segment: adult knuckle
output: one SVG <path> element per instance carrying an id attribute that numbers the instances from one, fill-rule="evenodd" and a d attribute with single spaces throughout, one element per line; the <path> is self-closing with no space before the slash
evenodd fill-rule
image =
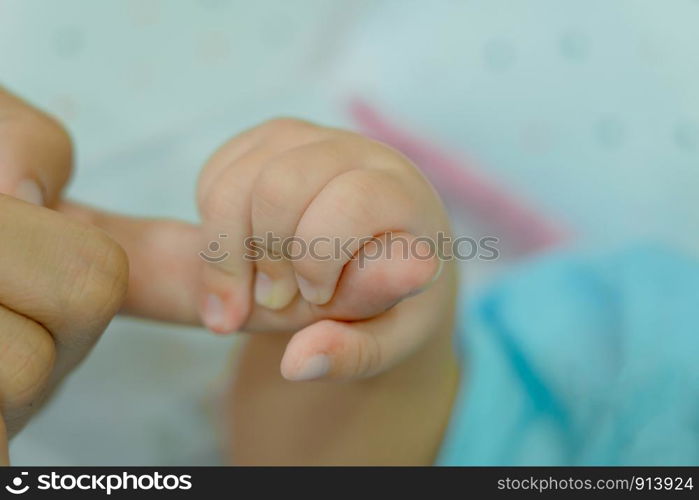
<path id="1" fill-rule="evenodd" d="M 123 301 L 127 291 L 129 268 L 127 255 L 121 246 L 104 233 L 96 229 L 88 228 L 83 236 L 84 242 L 73 257 L 68 265 L 67 273 L 72 278 L 65 306 L 71 317 L 81 317 L 85 320 L 102 322 L 105 318 L 110 318 L 117 312 Z"/>
<path id="2" fill-rule="evenodd" d="M 23 331 L 17 333 L 14 338 L 9 340 L 11 345 L 4 348 L 2 353 L 10 359 L 2 361 L 4 365 L 10 367 L 12 371 L 11 375 L 4 374 L 1 388 L 3 404 L 8 406 L 19 407 L 31 404 L 41 392 L 47 381 L 54 367 L 56 356 L 55 344 L 50 334 L 37 325 L 34 325 L 35 332 Z"/>

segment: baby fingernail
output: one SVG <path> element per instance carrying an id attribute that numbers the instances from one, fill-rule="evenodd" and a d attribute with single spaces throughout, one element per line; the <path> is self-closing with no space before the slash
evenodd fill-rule
<path id="1" fill-rule="evenodd" d="M 436 271 L 432 278 L 428 284 L 429 285 L 433 284 L 440 278 L 444 268 L 444 260 L 440 257 L 438 261 L 438 266 Z"/>
<path id="2" fill-rule="evenodd" d="M 255 302 L 261 306 L 274 310 L 282 309 L 290 304 L 296 293 L 296 287 L 294 281 L 281 279 L 273 280 L 265 273 L 261 272 L 257 272 L 255 280 L 255 286 L 254 290 L 255 298 Z"/>
<path id="3" fill-rule="evenodd" d="M 302 296 L 308 302 L 319 305 L 324 304 L 330 299 L 330 297 L 326 297 L 324 293 L 317 287 L 301 276 L 297 274 L 296 277 L 297 283 Z"/>
<path id="4" fill-rule="evenodd" d="M 297 274 L 296 278 L 301 295 L 303 296 L 305 300 L 311 303 L 317 303 L 319 296 L 318 291 L 315 286 L 310 283 L 309 281 Z"/>
<path id="5" fill-rule="evenodd" d="M 23 179 L 18 185 L 15 191 L 15 197 L 27 202 L 37 205 L 42 206 L 44 205 L 44 198 L 43 193 L 37 182 L 31 179 Z"/>
<path id="6" fill-rule="evenodd" d="M 295 381 L 304 381 L 317 379 L 326 375 L 330 369 L 330 360 L 327 355 L 319 354 L 313 356 L 306 360 L 299 370 L 294 374 L 287 377 L 288 380 Z"/>
<path id="7" fill-rule="evenodd" d="M 444 266 L 444 262 L 441 258 L 438 263 L 438 267 L 430 281 L 410 292 L 401 299 L 402 300 L 410 298 L 420 294 L 424 292 L 428 289 L 440 278 L 443 271 Z"/>
<path id="8" fill-rule="evenodd" d="M 273 290 L 274 286 L 272 280 L 267 274 L 257 271 L 255 278 L 254 293 L 256 302 L 261 305 L 267 307 L 269 303 L 273 301 Z"/>
<path id="9" fill-rule="evenodd" d="M 225 308 L 223 302 L 220 297 L 214 294 L 209 294 L 206 299 L 203 312 L 203 320 L 206 327 L 215 332 L 220 333 L 226 333 L 227 331 Z"/>

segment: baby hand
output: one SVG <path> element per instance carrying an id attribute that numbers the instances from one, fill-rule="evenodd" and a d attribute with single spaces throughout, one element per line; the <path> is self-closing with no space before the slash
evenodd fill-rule
<path id="1" fill-rule="evenodd" d="M 224 145 L 210 160 L 200 178 L 198 197 L 203 220 L 203 249 L 215 242 L 215 251 L 226 258 L 211 258 L 203 265 L 201 307 L 202 321 L 213 331 L 296 331 L 283 356 L 281 372 L 289 380 L 359 378 L 385 371 L 421 347 L 451 311 L 454 294 L 453 266 L 447 263 L 439 281 L 443 261 L 435 255 L 436 234 L 449 232 L 447 215 L 436 193 L 415 167 L 396 151 L 355 134 L 291 119 L 277 119 L 246 132 Z"/>

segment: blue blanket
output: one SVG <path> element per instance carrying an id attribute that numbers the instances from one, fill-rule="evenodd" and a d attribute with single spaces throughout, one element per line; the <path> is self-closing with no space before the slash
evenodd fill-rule
<path id="1" fill-rule="evenodd" d="M 523 266 L 462 310 L 460 344 L 464 365 L 461 388 L 437 464 L 510 465 L 699 465 L 699 262 L 664 248 L 646 246 L 594 257 L 571 254 L 551 256 Z"/>

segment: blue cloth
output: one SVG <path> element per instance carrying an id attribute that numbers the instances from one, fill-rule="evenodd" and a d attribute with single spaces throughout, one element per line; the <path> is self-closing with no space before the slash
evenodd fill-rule
<path id="1" fill-rule="evenodd" d="M 486 292 L 468 308 L 462 308 L 464 334 L 459 337 L 465 362 L 461 386 L 437 465 L 699 465 L 699 262 L 659 247 L 637 247 L 610 255 L 591 257 L 570 254 L 545 257 L 538 262 L 523 266 Z"/>

